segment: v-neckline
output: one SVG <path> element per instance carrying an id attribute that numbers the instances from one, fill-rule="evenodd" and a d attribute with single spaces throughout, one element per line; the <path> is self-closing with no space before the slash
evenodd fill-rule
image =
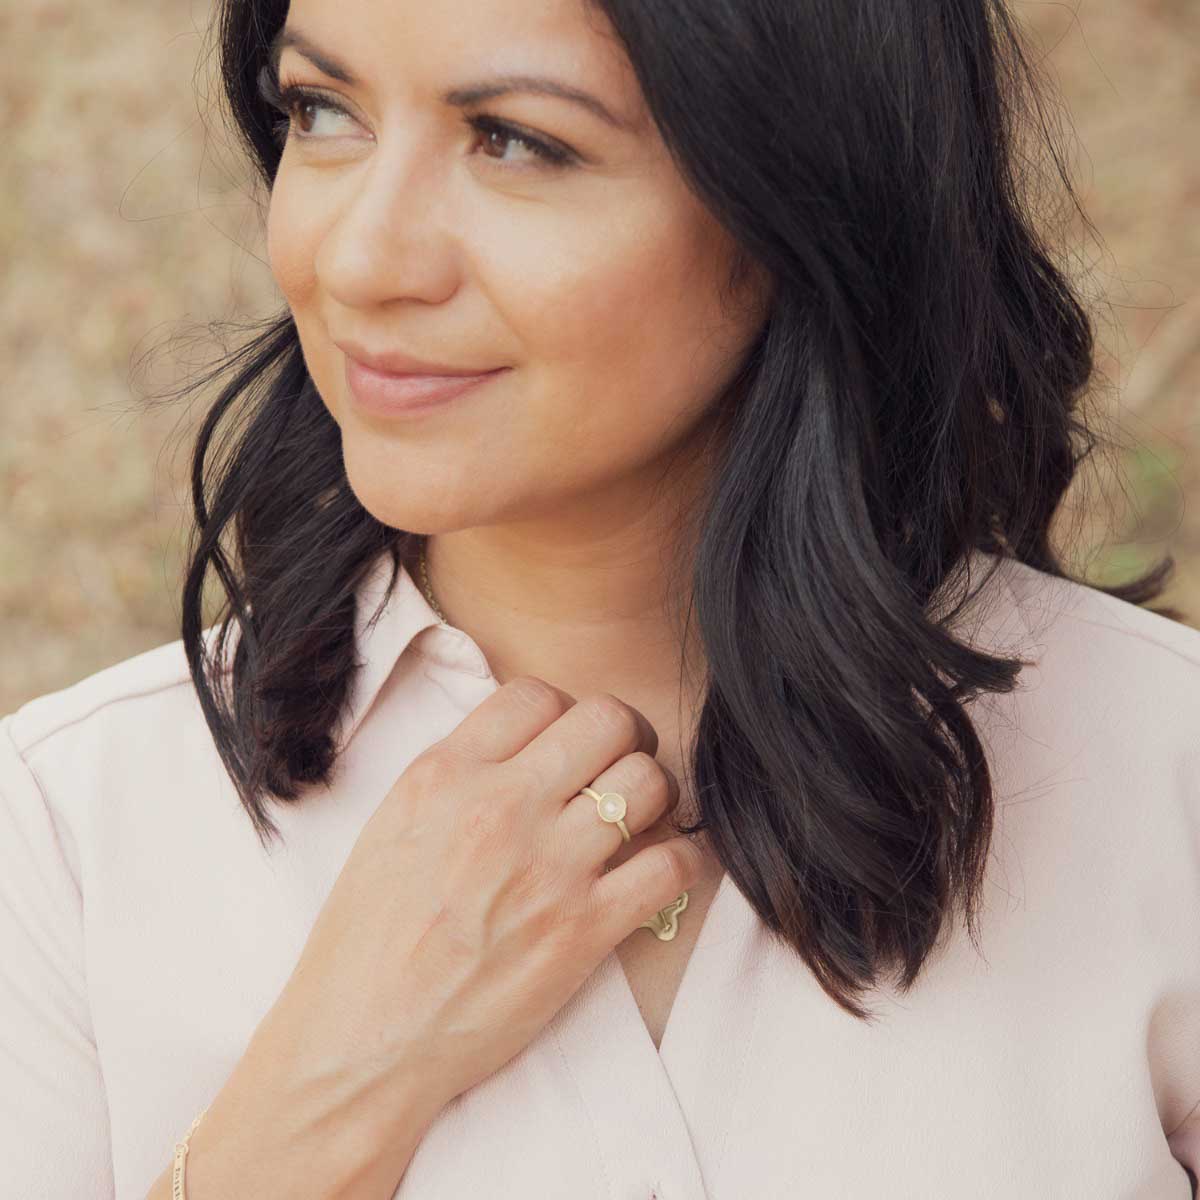
<path id="1" fill-rule="evenodd" d="M 569 1077 L 589 1120 L 601 1181 L 598 1194 L 612 1200 L 625 1195 L 660 1196 L 667 1200 L 708 1200 L 700 1162 L 705 1161 L 715 1176 L 721 1164 L 721 1146 L 698 1146 L 693 1139 L 694 1126 L 724 1132 L 740 1108 L 747 1051 L 752 1040 L 764 973 L 758 967 L 766 946 L 753 911 L 726 870 L 721 877 L 687 961 L 657 1049 L 614 946 L 550 1024 L 548 1043 Z"/>
<path id="2" fill-rule="evenodd" d="M 686 1013 L 695 976 L 700 972 L 696 965 L 699 956 L 706 952 L 708 940 L 712 938 L 714 931 L 722 926 L 722 914 L 730 891 L 735 889 L 729 872 L 724 870 L 708 905 L 670 1006 L 657 1048 L 643 1016 L 625 968 L 615 947 L 610 952 L 603 965 L 614 974 L 626 1008 L 630 1010 L 644 1040 L 650 1051 L 661 1059 L 669 1058 L 673 1031 L 680 1023 L 679 1018 Z"/>

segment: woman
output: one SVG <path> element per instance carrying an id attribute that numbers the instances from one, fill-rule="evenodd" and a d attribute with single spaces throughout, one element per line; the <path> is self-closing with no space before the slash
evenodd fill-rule
<path id="1" fill-rule="evenodd" d="M 1050 545 L 1050 523 L 1090 441 L 1081 406 L 1093 369 L 1091 323 L 1029 219 L 1026 131 L 1044 128 L 1035 76 L 1000 0 L 656 0 L 448 0 L 440 4 L 224 0 L 216 27 L 230 112 L 269 190 L 268 254 L 287 312 L 224 364 L 233 374 L 204 423 L 194 457 L 196 536 L 183 593 L 183 638 L 29 703 L 0 722 L 0 1095 L 7 1194 L 23 1197 L 495 1197 L 1111 1197 L 1186 1200 L 1200 1167 L 1200 632 L 1152 609 L 1172 563 L 1121 589 L 1072 578 Z M 201 597 L 211 570 L 229 599 L 218 624 L 202 630 Z"/>

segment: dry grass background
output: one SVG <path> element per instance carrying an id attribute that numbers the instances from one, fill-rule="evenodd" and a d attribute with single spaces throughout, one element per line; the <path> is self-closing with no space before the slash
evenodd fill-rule
<path id="1" fill-rule="evenodd" d="M 9 140 L 0 162 L 0 512 L 0 614 L 6 651 L 0 679 L 0 713 L 132 654 L 178 637 L 178 586 L 188 511 L 187 458 L 199 411 L 142 402 L 181 381 L 214 352 L 204 339 L 209 322 L 258 316 L 277 308 L 253 190 L 219 114 L 206 39 L 210 2 L 159 5 L 131 0 L 25 0 L 0 9 L 0 108 Z M 1097 581 L 1120 579 L 1170 549 L 1180 566 L 1166 600 L 1184 607 L 1200 626 L 1200 223 L 1200 6 L 1193 0 L 1109 0 L 1105 3 L 1036 4 L 1017 1 L 1013 9 L 1034 33 L 1075 134 L 1073 177 L 1103 244 L 1073 234 L 1087 295 L 1104 300 L 1097 310 L 1107 411 L 1125 448 L 1082 479 L 1063 518 L 1075 563 Z"/>

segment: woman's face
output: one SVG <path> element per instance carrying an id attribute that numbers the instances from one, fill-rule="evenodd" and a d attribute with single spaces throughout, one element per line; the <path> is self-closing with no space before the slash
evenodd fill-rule
<path id="1" fill-rule="evenodd" d="M 365 508 L 388 526 L 426 532 L 514 521 L 645 514 L 646 485 L 664 457 L 700 435 L 703 419 L 739 368 L 766 315 L 761 290 L 721 302 L 735 247 L 687 189 L 650 120 L 636 80 L 605 19 L 578 0 L 293 0 L 286 25 L 327 62 L 335 59 L 354 83 L 326 74 L 295 45 L 285 45 L 279 60 L 280 81 L 320 90 L 322 103 L 298 102 L 271 198 L 267 246 L 272 272 L 294 316 L 308 371 L 341 432 L 348 479 Z M 340 340 L 474 371 L 511 367 L 479 388 L 416 418 L 381 417 L 358 408 L 350 393 Z M 515 92 L 457 107 L 441 95 L 513 73 L 548 78 L 588 93 L 613 115 L 612 123 L 566 98 Z M 535 138 L 567 156 L 558 164 L 543 158 L 519 136 Z M 519 134 L 498 130 L 491 121 L 520 126 Z"/>

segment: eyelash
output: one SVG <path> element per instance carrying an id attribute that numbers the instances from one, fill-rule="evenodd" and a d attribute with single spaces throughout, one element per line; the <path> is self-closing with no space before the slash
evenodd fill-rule
<path id="1" fill-rule="evenodd" d="M 294 129 L 293 111 L 303 102 L 353 118 L 344 108 L 317 91 L 301 85 L 280 85 L 265 66 L 259 74 L 258 87 L 260 97 L 273 108 L 285 114 L 284 119 L 272 122 L 272 136 L 278 146 L 282 147 Z M 539 160 L 538 167 L 543 169 L 566 168 L 577 159 L 573 152 L 558 148 L 522 132 L 518 128 L 497 118 L 481 115 L 466 120 L 466 124 L 483 135 L 497 136 L 525 146 Z M 312 135 L 305 135 L 297 132 L 293 135 L 299 140 L 322 140 Z"/>

